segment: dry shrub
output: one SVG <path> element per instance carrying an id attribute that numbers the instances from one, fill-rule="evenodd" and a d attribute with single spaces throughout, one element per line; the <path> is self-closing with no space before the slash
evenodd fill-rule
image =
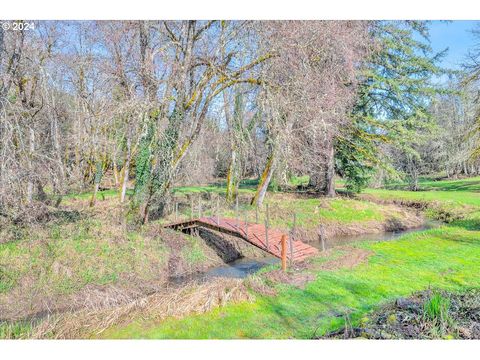
<path id="1" fill-rule="evenodd" d="M 232 302 L 249 301 L 253 300 L 252 296 L 247 290 L 240 279 L 219 279 L 208 283 L 193 283 L 180 288 L 172 288 L 135 300 L 123 305 L 106 308 L 85 310 L 48 318 L 36 326 L 32 331 L 31 338 L 44 338 L 69 339 L 91 337 L 96 337 L 112 326 L 126 323 L 139 318 L 150 321 L 159 321 L 169 317 L 179 318 L 189 314 L 206 312 L 216 307 Z"/>
<path id="2" fill-rule="evenodd" d="M 278 292 L 277 293 L 277 289 L 266 281 L 260 276 L 256 275 L 250 275 L 245 281 L 245 285 L 255 293 L 258 294 L 265 296 L 276 296 Z M 265 277 L 267 280 L 269 272 Z"/>

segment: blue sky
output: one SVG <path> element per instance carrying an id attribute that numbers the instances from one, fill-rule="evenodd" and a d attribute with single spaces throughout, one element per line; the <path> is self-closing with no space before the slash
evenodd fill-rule
<path id="1" fill-rule="evenodd" d="M 453 21 L 449 22 L 433 21 L 430 25 L 430 29 L 431 45 L 434 51 L 438 52 L 446 48 L 449 48 L 447 55 L 444 59 L 442 64 L 446 67 L 457 69 L 459 68 L 467 53 L 469 49 L 480 42 L 480 38 L 476 40 L 470 32 L 480 21 Z"/>

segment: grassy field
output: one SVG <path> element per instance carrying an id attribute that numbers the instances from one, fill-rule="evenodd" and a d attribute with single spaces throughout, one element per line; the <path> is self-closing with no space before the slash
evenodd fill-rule
<path id="1" fill-rule="evenodd" d="M 174 254 L 179 255 L 187 268 L 195 269 L 212 264 L 213 251 L 197 238 L 188 236 L 176 237 L 171 241 L 158 235 L 161 223 L 173 221 L 174 214 L 143 227 L 129 225 L 125 218 L 129 206 L 120 205 L 115 190 L 99 191 L 96 207 L 87 206 L 92 193 L 74 194 L 65 197 L 61 204 L 62 211 L 76 216 L 32 227 L 13 226 L 9 229 L 1 229 L 0 234 L 5 241 L 0 244 L 0 305 L 12 300 L 7 298 L 17 291 L 17 297 L 24 293 L 38 293 L 37 297 L 47 296 L 52 297 L 74 294 L 87 286 L 100 286 L 123 283 L 127 285 L 132 276 L 139 281 L 148 281 L 167 276 L 166 269 L 169 258 Z M 294 212 L 297 216 L 297 227 L 314 228 L 320 223 L 356 224 L 382 221 L 389 216 L 401 216 L 395 210 L 387 206 L 363 200 L 307 198 L 277 192 L 269 194 L 270 220 L 273 227 L 288 227 L 292 225 Z M 199 193 L 211 191 L 221 193 L 221 186 L 178 188 L 178 193 L 195 196 Z M 240 204 L 241 216 L 255 221 L 255 209 L 244 202 Z M 189 203 L 185 201 L 178 216 L 187 218 L 191 217 Z M 223 207 L 221 215 L 234 218 L 235 214 L 231 207 Z M 259 222 L 263 222 L 265 218 L 265 207 L 259 210 Z M 172 249 L 169 245 L 176 242 L 182 243 L 179 249 Z M 213 214 L 212 208 L 207 208 L 204 201 L 204 214 Z M 164 234 L 165 237 L 172 238 L 173 234 Z"/>
<path id="2" fill-rule="evenodd" d="M 303 289 L 287 284 L 276 284 L 276 296 L 267 296 L 257 293 L 255 301 L 226 306 L 202 315 L 194 315 L 181 319 L 171 319 L 159 323 L 137 319 L 127 326 L 112 327 L 103 335 L 108 338 L 309 338 L 320 335 L 345 325 L 346 317 L 353 324 L 363 321 L 370 310 L 399 296 L 407 296 L 413 292 L 431 287 L 456 290 L 480 286 L 480 217 L 480 199 L 475 192 L 475 180 L 471 180 L 469 190 L 453 190 L 451 182 L 436 183 L 435 191 L 427 192 L 390 191 L 386 190 L 367 190 L 368 195 L 377 197 L 441 203 L 446 206 L 462 208 L 466 206 L 474 210 L 465 217 L 435 229 L 409 234 L 390 242 L 365 242 L 354 246 L 372 253 L 367 262 L 350 269 L 316 270 L 314 265 L 305 271 L 314 273 L 315 279 Z M 332 253 L 331 257 L 338 257 L 339 253 Z"/>
<path id="3" fill-rule="evenodd" d="M 428 177 L 423 177 L 419 179 L 419 191 L 433 191 L 437 190 L 446 191 L 457 191 L 480 192 L 480 177 L 474 177 L 456 180 L 454 179 L 450 180 L 435 180 Z M 408 184 L 400 183 L 394 183 L 386 187 L 387 189 L 394 190 L 404 190 L 408 188 Z"/>
<path id="4" fill-rule="evenodd" d="M 297 216 L 297 226 L 314 229 L 319 223 L 356 228 L 369 223 L 379 223 L 404 216 L 403 210 L 388 204 L 389 200 L 425 203 L 432 218 L 438 215 L 438 207 L 460 214 L 449 223 L 438 228 L 406 235 L 395 241 L 357 243 L 353 248 L 336 250 L 312 260 L 306 269 L 291 272 L 291 276 L 310 275 L 311 281 L 303 288 L 286 283 L 273 283 L 265 272 L 258 273 L 246 282 L 254 281 L 273 289 L 277 295 L 266 295 L 251 287 L 256 300 L 221 307 L 202 315 L 191 315 L 181 319 L 170 318 L 161 322 L 140 318 L 109 328 L 102 336 L 109 338 L 310 338 L 344 326 L 346 317 L 352 323 L 361 322 L 372 309 L 399 296 L 406 296 L 415 291 L 431 287 L 459 290 L 469 287 L 480 287 L 480 195 L 477 191 L 476 179 L 461 180 L 463 185 L 456 187 L 451 181 L 437 182 L 427 191 L 368 189 L 365 193 L 366 198 L 353 199 L 347 198 L 327 199 L 277 192 L 269 192 L 268 201 L 272 226 L 283 228 L 291 226 L 294 212 Z M 118 204 L 117 191 L 102 191 L 95 209 L 88 209 L 89 194 L 71 195 L 61 205 L 66 209 L 80 211 L 76 218 L 33 228 L 17 228 L 11 242 L 0 244 L 0 305 L 5 311 L 24 309 L 25 313 L 34 312 L 44 302 L 56 305 L 85 297 L 90 289 L 107 289 L 111 287 L 127 289 L 142 287 L 169 275 L 168 264 L 173 255 L 180 259 L 183 271 L 200 269 L 212 265 L 213 251 L 198 238 L 169 233 L 158 236 L 161 221 L 172 221 L 171 217 L 142 227 L 130 227 L 120 213 L 126 211 Z M 352 251 L 361 251 L 369 254 L 368 261 L 351 268 L 334 267 L 326 271 L 321 265 L 351 256 Z M 21 323 L 0 324 L 0 337 L 27 335 L 29 327 Z M 177 189 L 177 196 L 195 196 L 204 192 L 223 193 L 220 184 L 208 187 L 186 187 Z M 242 218 L 246 213 L 251 222 L 255 216 L 255 208 L 241 202 Z M 251 195 L 255 184 L 245 183 L 240 195 Z M 190 206 L 183 206 L 180 216 L 190 217 Z M 223 208 L 223 216 L 235 216 L 233 209 Z M 265 218 L 264 209 L 259 209 L 260 222 Z"/>

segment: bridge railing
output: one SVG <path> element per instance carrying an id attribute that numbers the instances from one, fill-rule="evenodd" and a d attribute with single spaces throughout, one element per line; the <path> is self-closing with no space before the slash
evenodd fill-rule
<path id="1" fill-rule="evenodd" d="M 226 217 L 235 219 L 239 230 L 243 230 L 248 238 L 248 224 L 252 223 L 264 225 L 266 237 L 266 245 L 269 250 L 269 246 L 268 231 L 272 228 L 271 215 L 270 211 L 272 205 L 267 202 L 261 207 L 254 205 L 250 205 L 248 201 L 240 201 L 238 194 L 233 202 L 226 201 L 225 197 L 218 193 L 203 192 L 196 194 L 190 194 L 183 196 L 174 196 L 167 212 L 167 219 L 171 222 L 182 222 L 204 217 L 208 217 L 216 219 L 218 225 L 220 218 Z M 297 220 L 297 213 L 291 210 L 289 215 L 290 219 L 286 246 L 289 253 L 290 262 L 292 261 L 294 248 L 293 242 L 299 239 Z M 326 251 L 326 237 L 324 227 L 320 225 L 317 232 L 319 240 L 321 244 L 322 251 Z"/>

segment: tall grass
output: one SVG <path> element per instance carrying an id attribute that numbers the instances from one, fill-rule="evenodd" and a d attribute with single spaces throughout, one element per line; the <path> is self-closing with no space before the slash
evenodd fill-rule
<path id="1" fill-rule="evenodd" d="M 453 320 L 449 313 L 451 304 L 449 298 L 443 296 L 439 293 L 435 293 L 430 296 L 430 298 L 424 303 L 423 314 L 424 321 L 432 323 L 432 329 L 431 331 L 437 335 L 443 336 L 447 333 L 449 328 L 452 328 Z"/>

